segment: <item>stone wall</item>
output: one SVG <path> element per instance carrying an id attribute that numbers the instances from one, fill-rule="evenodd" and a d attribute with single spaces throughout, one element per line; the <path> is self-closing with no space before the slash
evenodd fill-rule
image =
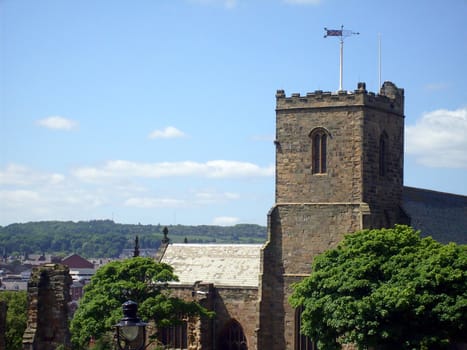
<path id="1" fill-rule="evenodd" d="M 188 301 L 195 300 L 207 309 L 215 312 L 215 317 L 212 319 L 206 319 L 190 318 L 188 326 L 188 337 L 189 341 L 188 346 L 188 350 L 206 350 L 219 349 L 219 342 L 224 332 L 232 321 L 238 322 L 242 328 L 248 344 L 248 349 L 256 349 L 256 328 L 258 315 L 257 311 L 258 299 L 258 288 L 232 287 L 216 287 L 211 284 L 201 285 L 196 290 L 191 286 L 174 286 L 171 288 L 173 295 Z"/>
<path id="2" fill-rule="evenodd" d="M 403 150 L 404 122 L 403 105 L 404 101 L 403 90 L 386 81 L 379 95 L 367 93 L 364 83 L 360 83 L 354 93 L 340 93 L 336 95 L 319 91 L 302 96 L 295 94 L 287 98 L 282 90 L 277 92 L 276 123 L 276 203 L 368 203 L 374 217 L 367 223 L 375 227 L 390 226 L 400 221 L 398 207 L 401 202 L 403 179 Z M 312 167 L 312 144 L 311 133 L 317 129 L 324 129 L 328 135 L 326 155 L 327 170 L 325 174 L 314 174 Z M 384 164 L 386 169 L 383 176 L 380 172 L 380 140 L 384 134 L 385 140 Z"/>
<path id="3" fill-rule="evenodd" d="M 397 223 L 406 223 L 402 217 L 399 209 L 402 203 L 403 177 L 404 131 L 404 118 L 403 111 L 397 110 L 390 105 L 385 109 L 379 109 L 367 108 L 364 113 L 363 124 L 362 169 L 362 201 L 369 204 L 372 212 L 372 221 L 368 226 L 377 228 L 384 227 L 390 227 Z M 383 86 L 381 93 L 393 96 L 397 100 L 403 100 L 403 90 L 397 88 L 391 83 L 386 82 Z M 380 140 L 384 138 L 384 173 L 380 172 Z"/>
<path id="4" fill-rule="evenodd" d="M 388 227 L 402 221 L 404 215 L 401 211 L 403 164 L 404 101 L 403 90 L 386 81 L 378 95 L 366 91 L 364 83 L 360 83 L 354 92 L 325 93 L 318 91 L 302 96 L 297 93 L 288 98 L 281 89 L 276 94 L 276 204 L 268 215 L 268 240 L 262 252 L 259 298 L 258 349 L 279 350 L 295 350 L 295 312 L 287 301 L 292 292 L 292 285 L 310 274 L 312 261 L 315 256 L 337 245 L 345 234 L 365 228 Z M 313 167 L 313 135 L 316 130 L 327 135 L 326 148 L 326 171 L 316 171 Z"/>
<path id="5" fill-rule="evenodd" d="M 242 328 L 247 341 L 248 349 L 256 349 L 257 345 L 256 336 L 256 326 L 258 322 L 257 318 L 258 292 L 258 288 L 220 288 L 216 289 L 218 298 L 215 302 L 214 309 L 216 313 L 215 326 L 216 341 L 218 342 L 219 339 L 231 321 L 234 320 L 240 324 Z M 218 345 L 215 349 L 219 349 Z"/>
<path id="6" fill-rule="evenodd" d="M 361 184 L 361 178 L 362 174 L 361 143 L 357 142 L 361 136 L 362 107 L 355 106 L 351 108 L 333 107 L 309 110 L 301 109 L 286 109 L 277 111 L 276 148 L 276 203 L 339 202 L 349 202 L 362 201 Z M 327 174 L 313 174 L 312 163 L 312 139 L 309 135 L 317 128 L 321 128 L 327 131 L 328 135 L 327 156 Z M 329 113 L 333 113 L 333 117 L 329 123 Z M 344 143 L 347 147 L 341 147 Z"/>
<path id="7" fill-rule="evenodd" d="M 66 349 L 71 349 L 69 328 L 68 309 L 67 303 L 71 301 L 69 288 L 72 282 L 68 267 L 64 265 L 56 264 L 47 264 L 42 266 L 34 268 L 28 283 L 28 312 L 27 327 L 23 337 L 23 350 L 53 350 L 60 346 Z"/>
<path id="8" fill-rule="evenodd" d="M 208 319 L 201 319 L 198 317 L 190 317 L 188 320 L 187 330 L 188 334 L 188 350 L 207 350 L 212 349 L 212 320 Z M 206 284 L 201 286 L 204 295 L 193 294 L 195 290 L 193 286 L 186 286 L 182 285 L 178 286 L 171 286 L 171 294 L 174 296 L 187 301 L 197 301 L 202 306 L 209 310 L 213 310 L 213 295 L 214 297 L 213 286 L 210 284 Z"/>
<path id="9" fill-rule="evenodd" d="M 261 333 L 258 337 L 258 349 L 294 349 L 295 311 L 289 306 L 288 299 L 293 291 L 291 285 L 310 275 L 313 257 L 337 245 L 342 239 L 345 233 L 352 232 L 359 230 L 365 213 L 365 208 L 357 204 L 277 204 L 269 215 L 270 238 L 263 250 L 263 269 L 261 277 L 260 328 Z"/>

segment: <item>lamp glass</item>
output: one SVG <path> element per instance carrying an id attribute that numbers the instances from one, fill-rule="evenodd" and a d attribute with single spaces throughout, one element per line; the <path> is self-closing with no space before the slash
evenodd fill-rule
<path id="1" fill-rule="evenodd" d="M 122 326 L 121 329 L 122 335 L 126 340 L 131 341 L 135 340 L 137 338 L 139 330 L 139 326 Z"/>

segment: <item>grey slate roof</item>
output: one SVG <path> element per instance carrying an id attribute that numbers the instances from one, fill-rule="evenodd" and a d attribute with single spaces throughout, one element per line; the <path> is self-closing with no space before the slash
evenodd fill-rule
<path id="1" fill-rule="evenodd" d="M 170 264 L 174 269 L 175 274 L 179 277 L 179 284 L 193 284 L 197 281 L 201 281 L 204 283 L 212 283 L 216 286 L 247 287 L 258 287 L 259 283 L 260 263 L 260 252 L 262 245 L 258 244 L 169 244 L 160 262 Z"/>
<path id="2" fill-rule="evenodd" d="M 403 209 L 407 213 L 411 220 L 410 225 L 421 232 L 423 236 L 429 236 L 442 243 L 454 242 L 460 244 L 467 244 L 467 196 L 458 195 L 428 190 L 409 187 L 403 187 Z"/>

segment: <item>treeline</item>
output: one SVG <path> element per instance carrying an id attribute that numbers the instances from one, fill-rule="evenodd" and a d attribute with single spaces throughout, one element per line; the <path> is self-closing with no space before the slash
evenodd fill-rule
<path id="1" fill-rule="evenodd" d="M 138 236 L 140 248 L 158 248 L 163 237 L 164 225 L 119 224 L 109 220 L 96 220 L 75 222 L 49 221 L 13 224 L 0 228 L 0 255 L 15 256 L 25 256 L 29 254 L 49 254 L 65 256 L 72 253 L 76 253 L 86 258 L 97 257 L 118 257 L 123 249 L 133 249 L 135 237 Z M 168 236 L 172 242 L 207 243 L 264 243 L 266 236 L 266 228 L 262 226 L 249 224 L 241 224 L 233 226 L 215 226 L 205 225 L 201 226 L 167 225 L 169 231 Z"/>

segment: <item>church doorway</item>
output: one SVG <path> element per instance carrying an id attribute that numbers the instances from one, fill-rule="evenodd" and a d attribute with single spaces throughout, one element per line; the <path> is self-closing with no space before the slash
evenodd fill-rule
<path id="1" fill-rule="evenodd" d="M 226 325 L 220 335 L 219 342 L 219 350 L 248 350 L 247 342 L 242 328 L 240 324 L 235 320 L 230 320 Z"/>

